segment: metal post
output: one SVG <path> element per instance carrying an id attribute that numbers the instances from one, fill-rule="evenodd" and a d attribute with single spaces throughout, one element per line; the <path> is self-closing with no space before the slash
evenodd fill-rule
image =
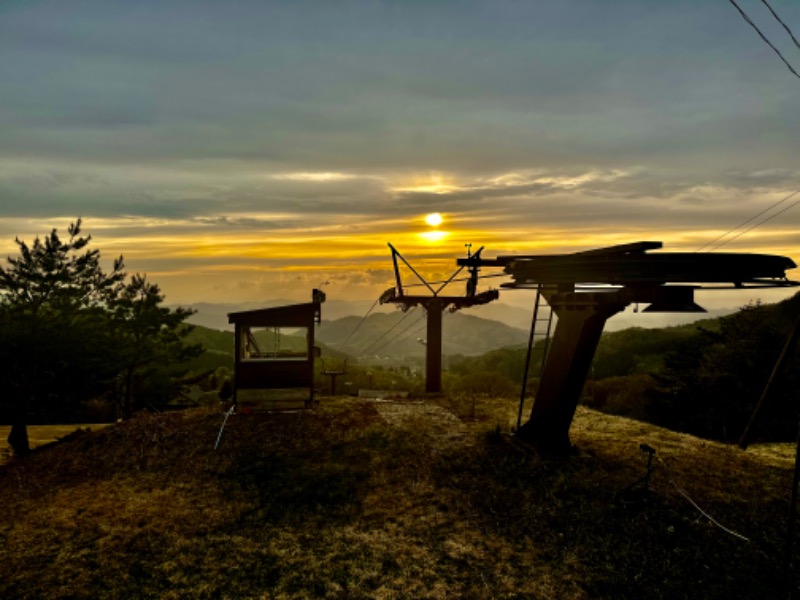
<path id="1" fill-rule="evenodd" d="M 773 368 L 772 372 L 758 402 L 744 431 L 738 443 L 742 449 L 746 449 L 749 444 L 752 434 L 769 399 L 774 388 L 774 384 L 778 379 L 782 370 L 786 360 L 795 344 L 800 333 L 800 318 L 795 323 L 785 343 L 781 353 Z"/>
<path id="2" fill-rule="evenodd" d="M 537 289 L 537 294 L 534 306 L 525 362 L 524 371 L 519 403 L 517 425 L 518 430 L 521 425 L 522 415 L 524 408 L 524 403 L 527 387 L 528 376 L 536 325 L 538 318 L 538 312 L 541 295 L 541 284 Z"/>
<path id="3" fill-rule="evenodd" d="M 437 300 L 432 300 L 425 303 L 425 308 L 427 312 L 427 334 L 426 357 L 426 392 L 431 393 L 441 393 L 442 339 L 442 303 Z"/>
<path id="4" fill-rule="evenodd" d="M 602 296 L 581 295 L 589 302 L 577 302 L 569 299 L 555 303 L 547 298 L 552 310 L 556 312 L 558 320 L 539 387 L 529 420 L 516 431 L 521 438 L 537 445 L 544 452 L 550 454 L 565 454 L 570 452 L 572 447 L 569 437 L 569 429 L 589 370 L 606 321 L 611 316 L 625 307 L 623 303 L 618 304 Z"/>

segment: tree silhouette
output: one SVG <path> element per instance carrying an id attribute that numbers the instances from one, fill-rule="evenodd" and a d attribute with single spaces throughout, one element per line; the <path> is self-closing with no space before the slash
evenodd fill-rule
<path id="1" fill-rule="evenodd" d="M 99 251 L 86 249 L 92 237 L 81 235 L 81 219 L 68 227 L 68 240 L 61 240 L 55 228 L 43 240 L 37 237 L 31 246 L 16 238 L 20 256 L 7 258 L 8 266 L 0 268 L 0 373 L 4 382 L 4 402 L 11 411 L 12 426 L 9 442 L 17 455 L 25 455 L 29 450 L 27 428 L 29 411 L 41 409 L 55 400 L 72 400 L 97 387 L 99 383 L 110 376 L 102 357 L 108 343 L 106 330 L 102 325 L 108 303 L 121 289 L 125 276 L 122 257 L 115 260 L 111 271 L 107 273 L 101 268 Z M 80 390 L 75 388 L 76 381 L 81 381 Z"/>
<path id="2" fill-rule="evenodd" d="M 792 321 L 800 309 L 800 295 L 772 307 L 757 302 L 749 304 L 736 313 L 722 318 L 719 331 L 700 330 L 700 335 L 666 356 L 663 372 L 654 376 L 658 386 L 646 400 L 649 418 L 662 426 L 710 438 L 732 441 L 740 436 L 775 364 Z M 760 425 L 759 431 L 766 439 L 789 440 L 795 436 L 797 417 L 795 394 L 800 357 L 794 352 L 775 390 L 775 400 Z"/>
<path id="3" fill-rule="evenodd" d="M 0 267 L 0 382 L 3 392 L 0 403 L 12 422 L 9 442 L 17 456 L 29 453 L 27 429 L 30 417 L 69 419 L 83 401 L 101 396 L 111 389 L 116 397 L 120 417 L 127 418 L 137 405 L 144 404 L 141 397 L 146 390 L 153 397 L 159 388 L 167 399 L 172 385 L 168 366 L 200 354 L 200 347 L 187 345 L 184 339 L 191 329 L 183 323 L 193 312 L 184 308 L 171 309 L 161 306 L 164 298 L 158 286 L 147 281 L 145 276 L 136 274 L 126 283 L 122 257 L 115 260 L 109 273 L 101 268 L 99 250 L 86 248 L 92 237 L 81 235 L 81 223 L 80 219 L 69 226 L 67 241 L 62 240 L 54 228 L 43 240 L 37 237 L 31 245 L 16 239 L 20 255 L 7 258 L 8 267 Z"/>
<path id="4" fill-rule="evenodd" d="M 110 305 L 113 318 L 115 340 L 119 350 L 121 388 L 117 396 L 118 417 L 128 419 L 137 405 L 135 395 L 147 376 L 152 380 L 156 373 L 164 374 L 164 369 L 172 364 L 179 363 L 199 355 L 203 351 L 200 345 L 186 345 L 185 338 L 192 329 L 183 323 L 194 311 L 180 307 L 174 310 L 161 306 L 164 297 L 157 285 L 147 281 L 145 276 L 137 274 L 119 292 Z"/>

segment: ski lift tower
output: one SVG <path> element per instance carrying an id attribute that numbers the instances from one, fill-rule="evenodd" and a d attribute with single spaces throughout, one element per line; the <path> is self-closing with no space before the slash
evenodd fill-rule
<path id="1" fill-rule="evenodd" d="M 569 430 L 580 396 L 606 321 L 632 303 L 649 304 L 643 312 L 706 312 L 693 301 L 696 289 L 731 289 L 796 286 L 797 282 L 788 280 L 785 271 L 797 267 L 792 260 L 784 256 L 741 253 L 722 253 L 650 252 L 662 248 L 662 242 L 643 241 L 563 255 L 500 256 L 475 262 L 484 267 L 500 267 L 513 279 L 501 287 L 520 289 L 534 289 L 543 295 L 558 319 L 529 420 L 518 429 L 517 435 L 551 454 L 565 454 L 571 450 Z"/>
<path id="2" fill-rule="evenodd" d="M 485 304 L 497 299 L 499 295 L 498 290 L 488 290 L 477 294 L 478 273 L 481 265 L 480 257 L 483 247 L 471 254 L 469 244 L 467 258 L 459 260 L 460 267 L 437 289 L 414 269 L 411 265 L 392 244 L 387 244 L 391 250 L 396 283 L 396 287 L 390 288 L 380 296 L 380 304 L 392 303 L 400 305 L 402 310 L 407 311 L 410 307 L 421 306 L 425 309 L 427 318 L 426 366 L 426 393 L 441 393 L 442 341 L 442 316 L 445 309 L 455 312 L 463 308 Z M 398 259 L 403 262 L 428 290 L 429 294 L 419 295 L 406 295 L 400 274 Z M 465 296 L 448 296 L 441 293 L 465 267 L 469 272 Z"/>

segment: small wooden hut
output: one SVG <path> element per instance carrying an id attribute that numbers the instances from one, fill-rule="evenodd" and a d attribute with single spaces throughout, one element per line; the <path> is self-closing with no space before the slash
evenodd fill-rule
<path id="1" fill-rule="evenodd" d="M 237 408 L 266 409 L 295 407 L 301 401 L 307 406 L 314 399 L 314 361 L 320 351 L 314 344 L 315 325 L 321 322 L 321 305 L 325 299 L 324 292 L 314 289 L 311 303 L 297 304 L 232 313 L 228 314 L 229 323 L 234 324 L 235 350 L 233 400 Z"/>

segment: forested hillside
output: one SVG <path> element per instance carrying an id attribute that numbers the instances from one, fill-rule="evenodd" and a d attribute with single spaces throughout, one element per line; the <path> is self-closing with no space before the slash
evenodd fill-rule
<path id="1" fill-rule="evenodd" d="M 595 379 L 602 379 L 636 374 L 657 372 L 663 368 L 665 357 L 684 344 L 691 345 L 702 330 L 719 331 L 720 319 L 705 319 L 690 324 L 656 329 L 631 328 L 619 331 L 605 333 L 602 337 L 594 359 L 592 375 Z"/>
<path id="2" fill-rule="evenodd" d="M 712 438 L 730 441 L 740 436 L 766 384 L 789 332 L 800 315 L 800 294 L 773 305 L 751 304 L 728 316 L 662 329 L 631 329 L 603 334 L 584 393 L 584 403 L 605 412 L 637 418 L 677 430 Z M 785 368 L 776 381 L 775 392 L 757 432 L 764 439 L 784 440 L 793 438 L 797 430 L 798 414 L 797 403 L 794 397 L 800 375 L 800 353 L 794 347 Z M 475 357 L 464 358 L 451 364 L 450 369 L 454 377 L 475 377 L 475 373 L 492 373 L 504 378 L 519 391 L 524 367 L 524 349 L 500 349 Z M 537 370 L 533 365 L 529 390 L 535 390 Z"/>
<path id="3" fill-rule="evenodd" d="M 99 251 L 85 249 L 90 238 L 80 236 L 80 221 L 69 228 L 70 240 L 62 241 L 54 230 L 44 243 L 37 239 L 29 246 L 19 240 L 20 257 L 9 257 L 7 267 L 0 268 L 0 351 L 9 392 L 0 401 L 0 415 L 20 433 L 18 446 L 24 453 L 26 422 L 48 423 L 128 417 L 138 410 L 161 410 L 203 394 L 213 397 L 233 374 L 233 333 L 185 325 L 191 310 L 165 308 L 159 287 L 138 274 L 127 278 L 120 258 L 108 274 L 99 267 Z M 584 395 L 584 403 L 605 412 L 632 417 L 714 439 L 729 440 L 739 437 L 768 379 L 788 333 L 800 315 L 800 295 L 774 305 L 752 304 L 729 316 L 663 329 L 629 329 L 603 335 Z M 353 394 L 365 387 L 416 393 L 424 389 L 425 312 L 414 309 L 325 321 L 315 332 L 323 356 L 316 363 L 315 387 L 323 393 L 333 393 L 334 373 L 341 376 L 338 394 Z M 518 395 L 524 370 L 526 331 L 460 312 L 445 313 L 443 323 L 444 393 L 511 398 Z M 764 439 L 785 440 L 794 437 L 799 413 L 794 395 L 800 376 L 800 361 L 796 347 L 790 354 L 757 432 Z M 255 334 L 262 347 L 304 348 L 307 340 L 287 329 L 277 338 L 269 329 Z M 527 389 L 535 394 L 538 372 L 534 364 Z M 20 295 L 23 279 L 31 289 Z"/>
<path id="4" fill-rule="evenodd" d="M 796 296 L 775 305 L 752 304 L 728 316 L 660 329 L 635 328 L 603 334 L 584 394 L 583 403 L 604 412 L 636 418 L 681 431 L 728 441 L 739 438 L 758 399 L 794 321 L 800 314 L 800 297 Z M 375 314 L 362 322 L 357 316 L 324 323 L 316 333 L 324 352 L 317 366 L 316 388 L 330 393 L 331 379 L 322 374 L 327 370 L 347 369 L 337 393 L 355 393 L 362 387 L 417 392 L 424 388 L 423 346 L 416 338 L 424 336 L 424 316 L 400 312 Z M 444 391 L 451 394 L 518 398 L 524 367 L 526 333 L 495 322 L 457 313 L 445 316 L 445 354 Z M 795 350 L 757 433 L 763 439 L 790 440 L 796 431 L 797 415 L 792 398 L 800 361 Z M 233 365 L 233 334 L 196 326 L 187 340 L 205 346 L 206 352 L 185 365 L 196 373 Z M 394 362 L 376 363 L 375 356 L 391 352 L 405 358 L 405 367 Z M 532 364 L 528 392 L 536 392 L 538 365 Z M 482 354 L 467 356 L 470 350 L 495 346 Z M 344 353 L 335 350 L 343 345 Z"/>

